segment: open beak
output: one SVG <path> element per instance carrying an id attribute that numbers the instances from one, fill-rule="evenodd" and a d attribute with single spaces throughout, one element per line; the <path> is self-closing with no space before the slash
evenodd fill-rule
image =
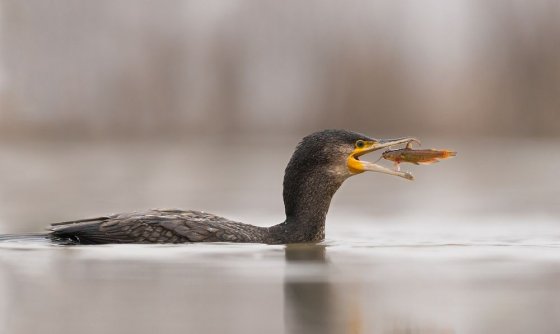
<path id="1" fill-rule="evenodd" d="M 352 173 L 358 174 L 366 171 L 377 172 L 401 177 L 410 180 L 414 180 L 412 173 L 393 170 L 370 162 L 359 160 L 359 157 L 365 154 L 384 148 L 388 148 L 397 145 L 413 142 L 419 143 L 418 139 L 411 137 L 406 137 L 404 138 L 373 141 L 366 142 L 363 148 L 356 148 L 348 158 L 347 160 L 348 167 Z"/>

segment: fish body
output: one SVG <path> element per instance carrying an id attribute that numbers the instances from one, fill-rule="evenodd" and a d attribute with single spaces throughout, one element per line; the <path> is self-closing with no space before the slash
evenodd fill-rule
<path id="1" fill-rule="evenodd" d="M 444 159 L 456 156 L 456 152 L 448 150 L 444 150 L 426 149 L 417 150 L 406 147 L 407 148 L 392 150 L 388 150 L 382 153 L 382 157 L 387 160 L 393 161 L 397 165 L 402 162 L 406 162 L 416 164 L 430 164 L 438 162 L 440 159 Z"/>

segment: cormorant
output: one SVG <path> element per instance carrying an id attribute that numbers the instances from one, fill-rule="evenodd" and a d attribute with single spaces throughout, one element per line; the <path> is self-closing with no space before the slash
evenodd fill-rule
<path id="1" fill-rule="evenodd" d="M 286 218 L 284 222 L 270 227 L 263 227 L 240 223 L 207 213 L 198 211 L 169 209 L 158 209 L 140 212 L 115 214 L 101 217 L 51 224 L 48 236 L 51 240 L 83 244 L 136 243 L 230 242 L 279 244 L 322 241 L 325 235 L 324 229 L 326 217 L 332 197 L 344 181 L 351 176 L 367 171 L 384 173 L 412 180 L 412 175 L 406 172 L 395 171 L 370 162 L 359 160 L 360 156 L 379 149 L 407 143 L 416 139 L 406 138 L 386 140 L 377 140 L 361 134 L 344 130 L 323 130 L 304 137 L 295 150 L 286 168 L 283 184 L 283 195 Z"/>

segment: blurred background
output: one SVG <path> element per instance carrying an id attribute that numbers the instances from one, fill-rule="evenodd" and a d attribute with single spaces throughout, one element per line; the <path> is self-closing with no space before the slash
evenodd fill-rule
<path id="1" fill-rule="evenodd" d="M 66 136 L 73 138 L 144 136 L 226 135 L 303 133 L 325 127 L 350 128 L 377 134 L 449 134 L 458 135 L 557 136 L 560 132 L 560 4 L 554 0 L 446 1 L 273 1 L 251 0 L 219 2 L 196 1 L 110 1 L 78 2 L 69 0 L 45 1 L 4 1 L 0 5 L 0 127 L 2 136 Z"/>
<path id="2" fill-rule="evenodd" d="M 424 168 L 418 183 L 404 187 L 400 180 L 369 176 L 353 183 L 352 190 L 343 189 L 336 200 L 349 210 L 364 206 L 376 214 L 432 216 L 436 205 L 440 215 L 459 212 L 464 215 L 512 214 L 557 215 L 559 181 L 551 177 L 560 169 L 560 156 L 556 154 L 560 131 L 560 4 L 556 1 L 347 1 L 188 1 L 49 1 L 1 1 L 0 9 L 0 231 L 40 229 L 49 222 L 90 215 L 158 207 L 198 208 L 244 220 L 282 221 L 281 181 L 284 168 L 295 145 L 304 134 L 324 128 L 346 128 L 377 137 L 418 136 L 426 146 L 458 149 L 460 157 L 433 169 Z M 371 205 L 372 186 L 387 198 L 410 196 L 409 210 L 395 210 L 388 199 L 381 205 Z"/>
<path id="3" fill-rule="evenodd" d="M 560 225 L 560 1 L 550 0 L 424 0 L 309 0 L 152 1 L 146 0 L 0 0 L 0 234 L 39 231 L 52 222 L 158 207 L 204 210 L 236 220 L 266 226 L 283 221 L 282 180 L 285 165 L 302 135 L 325 128 L 345 128 L 380 137 L 418 136 L 425 147 L 456 149 L 459 156 L 432 166 L 402 166 L 416 175 L 415 183 L 374 173 L 349 179 L 332 201 L 324 244 L 303 246 L 225 245 L 58 247 L 46 244 L 0 243 L 0 333 L 61 333 L 78 327 L 81 333 L 151 333 L 155 332 L 242 333 L 559 333 Z"/>

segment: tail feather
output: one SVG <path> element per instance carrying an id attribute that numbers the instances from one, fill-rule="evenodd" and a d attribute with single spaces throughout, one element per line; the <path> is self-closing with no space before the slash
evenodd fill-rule
<path id="1" fill-rule="evenodd" d="M 102 221 L 109 219 L 109 217 L 104 216 L 100 217 L 90 218 L 77 220 L 69 221 L 54 223 L 51 224 L 51 226 L 55 226 L 68 225 L 83 223 L 87 222 Z"/>

